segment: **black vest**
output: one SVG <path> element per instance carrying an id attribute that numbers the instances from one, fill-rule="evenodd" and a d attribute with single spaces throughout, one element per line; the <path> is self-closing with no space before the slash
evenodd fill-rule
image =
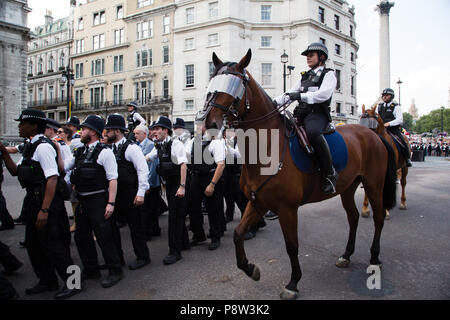
<path id="1" fill-rule="evenodd" d="M 32 158 L 38 146 L 42 143 L 49 143 L 52 147 L 56 149 L 52 141 L 44 136 L 41 136 L 38 140 L 33 143 L 29 142 L 25 142 L 22 156 L 23 156 L 21 164 L 17 166 L 17 171 L 18 179 L 22 187 L 23 188 L 28 188 L 45 187 L 46 179 L 44 173 L 40 164 L 38 161 L 32 160 Z M 56 164 L 57 162 L 57 158 L 55 158 Z"/>
<path id="2" fill-rule="evenodd" d="M 75 153 L 75 168 L 72 173 L 71 178 L 71 182 L 75 187 L 76 191 L 81 192 L 90 192 L 102 190 L 106 190 L 108 187 L 108 181 L 106 178 L 106 173 L 103 166 L 99 165 L 97 161 L 100 152 L 107 146 L 99 142 L 92 151 L 85 153 L 87 146 L 79 147 Z"/>
<path id="3" fill-rule="evenodd" d="M 385 123 L 395 120 L 394 110 L 397 105 L 395 102 L 391 103 L 390 106 L 386 107 L 384 102 L 378 105 L 378 112 L 382 119 Z"/>
<path id="4" fill-rule="evenodd" d="M 171 140 L 166 143 L 156 143 L 155 146 L 156 147 L 159 160 L 159 165 L 158 163 L 157 171 L 160 176 L 164 178 L 176 177 L 180 177 L 180 166 L 173 163 L 171 159 L 171 149 L 173 141 Z"/>
<path id="5" fill-rule="evenodd" d="M 115 150 L 114 155 L 115 155 L 118 167 L 118 185 L 121 189 L 122 187 L 129 188 L 134 188 L 134 189 L 138 188 L 138 177 L 137 172 L 132 162 L 125 160 L 125 153 L 129 145 L 134 144 L 131 140 L 126 140 L 123 144 L 119 145 L 119 147 Z"/>
<path id="6" fill-rule="evenodd" d="M 133 117 L 136 112 L 132 112 L 127 118 L 128 126 L 129 131 L 132 132 L 141 122 L 138 120 L 134 120 Z"/>
<path id="7" fill-rule="evenodd" d="M 320 88 L 321 85 L 325 76 L 328 72 L 332 71 L 334 69 L 324 68 L 319 76 L 315 75 L 315 73 L 311 70 L 307 72 L 302 75 L 301 84 L 302 89 L 301 93 L 306 93 L 310 87 L 315 87 Z M 330 111 L 329 107 L 331 103 L 332 97 L 329 98 L 329 99 L 321 103 L 312 104 L 308 104 L 304 103 L 306 107 L 310 112 L 314 110 L 316 112 L 321 112 L 327 115 L 331 122 Z"/>
<path id="8" fill-rule="evenodd" d="M 3 159 L 1 151 L 0 154 L 0 187 L 2 183 L 4 178 L 3 175 Z"/>
<path id="9" fill-rule="evenodd" d="M 242 165 L 238 163 L 238 157 L 235 155 L 233 155 L 233 163 L 226 163 L 225 169 L 229 174 L 240 175 Z M 235 138 L 233 142 L 233 148 L 236 148 L 237 142 L 237 138 Z M 227 159 L 230 160 L 232 159 Z"/>
<path id="10" fill-rule="evenodd" d="M 204 157 L 205 149 L 210 145 L 211 141 L 201 141 L 197 138 L 195 138 L 192 144 L 190 169 L 193 174 L 204 175 L 209 175 L 213 174 L 217 166 L 214 160 L 212 164 L 206 164 Z M 199 152 L 201 146 L 201 163 L 195 163 L 195 154 Z M 211 159 L 213 159 L 213 155 L 207 151 L 210 155 Z"/>

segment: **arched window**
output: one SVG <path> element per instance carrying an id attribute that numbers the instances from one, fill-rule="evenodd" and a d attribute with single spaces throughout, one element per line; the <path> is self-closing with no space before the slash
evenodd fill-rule
<path id="1" fill-rule="evenodd" d="M 43 59 L 41 58 L 39 58 L 38 69 L 38 73 L 42 73 L 43 69 Z"/>

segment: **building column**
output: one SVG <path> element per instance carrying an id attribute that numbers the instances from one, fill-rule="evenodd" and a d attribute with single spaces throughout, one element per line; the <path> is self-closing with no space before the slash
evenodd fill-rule
<path id="1" fill-rule="evenodd" d="M 383 89 L 390 87 L 390 47 L 389 24 L 389 15 L 390 9 L 394 6 L 394 2 L 384 1 L 380 1 L 376 9 L 380 15 L 380 24 L 379 45 L 380 49 L 379 58 L 379 86 L 380 84 L 379 92 L 381 93 Z"/>

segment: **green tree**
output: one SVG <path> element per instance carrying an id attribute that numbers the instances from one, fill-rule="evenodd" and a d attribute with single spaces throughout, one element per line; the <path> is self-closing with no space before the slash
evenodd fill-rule
<path id="1" fill-rule="evenodd" d="M 441 131 L 441 108 L 433 110 L 428 114 L 423 116 L 418 120 L 417 120 L 416 124 L 413 129 L 416 133 L 430 132 L 437 127 Z M 450 108 L 443 109 L 443 126 L 445 132 L 450 132 Z"/>
<path id="2" fill-rule="evenodd" d="M 412 131 L 413 127 L 413 119 L 412 115 L 407 112 L 404 112 L 403 115 L 403 123 L 402 127 L 407 131 L 409 132 Z"/>

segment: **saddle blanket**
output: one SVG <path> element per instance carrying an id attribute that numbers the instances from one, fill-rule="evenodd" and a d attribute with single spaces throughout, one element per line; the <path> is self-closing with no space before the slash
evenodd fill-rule
<path id="1" fill-rule="evenodd" d="M 342 136 L 339 132 L 335 131 L 334 133 L 330 134 L 324 136 L 329 146 L 333 161 L 333 165 L 337 172 L 344 170 L 347 164 L 348 158 L 348 152 L 346 144 Z M 301 171 L 307 173 L 312 172 L 313 166 L 313 160 L 314 154 L 310 156 L 306 153 L 299 143 L 297 134 L 293 131 L 290 136 L 289 143 L 291 155 L 297 168 Z"/>

